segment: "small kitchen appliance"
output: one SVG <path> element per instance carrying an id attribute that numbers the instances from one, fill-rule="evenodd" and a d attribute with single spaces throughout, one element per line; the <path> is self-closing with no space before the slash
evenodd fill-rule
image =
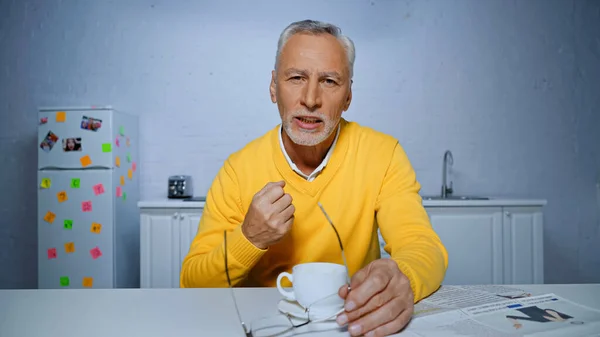
<path id="1" fill-rule="evenodd" d="M 175 175 L 168 178 L 168 198 L 173 199 L 177 199 L 188 198 L 193 197 L 193 188 L 192 177 L 188 175 Z"/>

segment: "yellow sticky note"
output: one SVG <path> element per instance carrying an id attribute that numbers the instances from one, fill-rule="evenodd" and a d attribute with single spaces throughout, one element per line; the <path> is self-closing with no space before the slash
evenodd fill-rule
<path id="1" fill-rule="evenodd" d="M 82 283 L 83 287 L 87 287 L 88 288 L 93 287 L 93 278 L 91 277 L 83 277 L 83 279 Z"/>
<path id="2" fill-rule="evenodd" d="M 91 165 L 92 162 L 89 156 L 90 155 L 86 155 L 82 157 L 81 156 L 80 160 L 82 167 L 86 167 L 90 165 Z"/>
<path id="3" fill-rule="evenodd" d="M 118 156 L 116 156 L 115 161 L 115 165 L 118 167 L 120 167 L 120 157 Z"/>
<path id="4" fill-rule="evenodd" d="M 66 191 L 61 191 L 57 193 L 57 198 L 59 203 L 60 203 L 64 202 L 68 200 L 68 197 Z"/>
<path id="5" fill-rule="evenodd" d="M 128 177 L 131 181 L 132 177 L 132 171 L 130 168 L 128 171 Z"/>
<path id="6" fill-rule="evenodd" d="M 96 234 L 100 234 L 102 227 L 102 225 L 98 223 L 92 223 L 90 230 L 91 232 Z"/>
<path id="7" fill-rule="evenodd" d="M 43 178 L 40 185 L 42 188 L 47 189 L 51 187 L 51 180 L 48 178 Z"/>
<path id="8" fill-rule="evenodd" d="M 44 220 L 49 223 L 52 224 L 54 222 L 56 215 L 53 213 L 49 211 L 48 211 L 44 217 Z"/>
<path id="9" fill-rule="evenodd" d="M 69 242 L 64 244 L 65 250 L 65 251 L 67 254 L 75 252 L 74 242 Z"/>
<path id="10" fill-rule="evenodd" d="M 125 185 L 125 180 L 124 176 L 121 176 L 120 179 L 120 183 L 121 185 Z"/>
<path id="11" fill-rule="evenodd" d="M 56 113 L 56 122 L 65 122 L 66 118 L 66 113 L 64 111 L 60 111 Z"/>

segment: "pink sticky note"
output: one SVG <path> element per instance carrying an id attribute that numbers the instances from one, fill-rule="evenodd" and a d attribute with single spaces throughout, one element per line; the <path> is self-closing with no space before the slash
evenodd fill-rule
<path id="1" fill-rule="evenodd" d="M 92 202 L 90 201 L 84 201 L 81 203 L 82 211 L 85 212 L 91 212 L 92 210 Z"/>
<path id="2" fill-rule="evenodd" d="M 105 192 L 103 185 L 101 183 L 93 186 L 93 188 L 95 195 L 99 195 Z"/>
<path id="3" fill-rule="evenodd" d="M 115 144 L 118 148 L 120 146 L 120 142 L 118 137 L 116 138 L 115 139 Z"/>
<path id="4" fill-rule="evenodd" d="M 57 257 L 57 253 L 56 248 L 51 248 L 47 250 L 47 253 L 48 259 L 56 259 Z"/>
<path id="5" fill-rule="evenodd" d="M 135 173 L 136 170 L 136 166 L 137 167 L 135 162 L 133 162 L 132 165 L 132 169 Z"/>
<path id="6" fill-rule="evenodd" d="M 117 186 L 116 189 L 116 195 L 117 197 L 121 197 L 122 195 L 122 190 L 121 186 Z"/>
<path id="7" fill-rule="evenodd" d="M 91 255 L 94 260 L 100 257 L 102 254 L 101 250 L 97 247 L 94 248 L 90 250 L 90 252 Z"/>

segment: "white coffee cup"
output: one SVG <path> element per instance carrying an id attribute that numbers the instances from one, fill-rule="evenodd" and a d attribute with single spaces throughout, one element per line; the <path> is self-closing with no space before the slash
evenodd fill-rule
<path id="1" fill-rule="evenodd" d="M 283 272 L 278 275 L 276 284 L 279 291 L 287 300 L 295 301 L 305 308 L 312 305 L 311 310 L 333 310 L 344 307 L 344 300 L 338 296 L 331 296 L 338 293 L 339 289 L 347 283 L 347 272 L 345 266 L 340 264 L 320 262 L 314 263 L 306 263 L 295 265 L 292 269 L 292 273 Z M 289 291 L 285 289 L 280 285 L 283 278 L 288 278 L 293 286 L 293 290 Z"/>

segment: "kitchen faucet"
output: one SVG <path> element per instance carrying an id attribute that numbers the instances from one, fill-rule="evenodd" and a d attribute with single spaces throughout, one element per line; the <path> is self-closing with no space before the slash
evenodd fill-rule
<path id="1" fill-rule="evenodd" d="M 445 198 L 453 193 L 453 189 L 452 187 L 453 185 L 451 180 L 449 187 L 447 184 L 447 168 L 448 164 L 453 166 L 453 158 L 452 154 L 450 150 L 448 150 L 444 153 L 443 162 L 443 170 L 442 181 L 441 198 Z"/>

